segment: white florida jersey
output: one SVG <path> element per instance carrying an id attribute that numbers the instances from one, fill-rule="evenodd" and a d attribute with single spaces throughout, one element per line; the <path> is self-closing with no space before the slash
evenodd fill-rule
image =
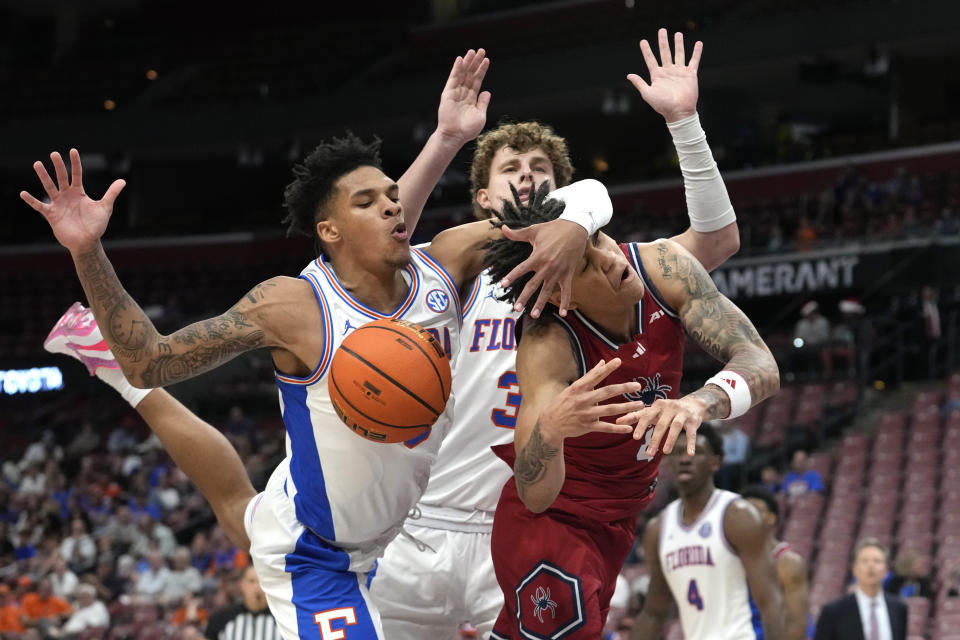
<path id="1" fill-rule="evenodd" d="M 453 427 L 445 438 L 420 505 L 422 515 L 432 519 L 457 519 L 456 512 L 485 512 L 490 523 L 503 486 L 512 474 L 510 467 L 492 453 L 490 446 L 512 442 L 521 397 L 517 383 L 515 325 L 519 317 L 510 304 L 496 299 L 502 292 L 485 271 L 476 280 L 463 306 L 464 312 L 460 355 L 453 373 L 452 389 L 457 401 Z"/>
<path id="2" fill-rule="evenodd" d="M 306 267 L 300 275 L 312 285 L 321 309 L 326 340 L 322 360 L 310 376 L 302 378 L 276 373 L 282 412 L 287 432 L 287 464 L 281 464 L 275 473 L 289 473 L 284 480 L 285 493 L 294 503 L 297 520 L 319 537 L 350 553 L 352 571 L 367 571 L 394 535 L 425 489 L 430 469 L 452 420 L 454 399 L 451 395 L 445 410 L 426 436 L 403 443 L 378 443 L 366 440 L 345 426 L 329 401 L 328 372 L 333 355 L 347 334 L 369 321 L 386 318 L 400 318 L 418 324 L 436 335 L 454 365 L 459 350 L 461 313 L 457 290 L 447 273 L 423 251 L 411 249 L 411 261 L 404 274 L 410 286 L 408 295 L 393 313 L 383 315 L 357 301 L 340 284 L 329 263 L 320 258 Z"/>
<path id="3" fill-rule="evenodd" d="M 672 501 L 663 511 L 660 518 L 659 558 L 664 577 L 678 606 L 684 637 L 699 640 L 751 640 L 764 638 L 759 618 L 755 619 L 745 572 L 738 556 L 730 547 L 724 532 L 724 517 L 728 506 L 741 496 L 732 492 L 716 489 L 699 517 L 689 526 L 682 524 L 682 501 Z"/>

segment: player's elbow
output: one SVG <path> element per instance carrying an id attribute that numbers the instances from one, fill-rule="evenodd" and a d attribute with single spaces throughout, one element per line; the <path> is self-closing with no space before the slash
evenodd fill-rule
<path id="1" fill-rule="evenodd" d="M 519 496 L 528 510 L 536 514 L 542 513 L 549 509 L 556 497 L 556 493 L 549 493 L 545 492 L 538 487 L 525 486 L 518 482 L 517 487 Z"/>

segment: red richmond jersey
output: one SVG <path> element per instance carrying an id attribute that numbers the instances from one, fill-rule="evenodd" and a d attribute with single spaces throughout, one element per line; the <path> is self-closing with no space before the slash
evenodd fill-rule
<path id="1" fill-rule="evenodd" d="M 564 318 L 555 314 L 553 320 L 566 328 L 581 376 L 600 361 L 620 357 L 622 365 L 600 384 L 605 385 L 634 381 L 643 383 L 642 391 L 625 395 L 631 400 L 641 400 L 650 405 L 656 398 L 677 398 L 682 374 L 683 349 L 685 336 L 676 312 L 664 302 L 646 274 L 635 243 L 619 245 L 644 284 L 644 295 L 635 307 L 637 315 L 637 332 L 629 342 L 619 345 L 575 309 Z M 631 435 L 592 433 L 564 440 L 566 475 L 564 485 L 551 508 L 606 522 L 633 516 L 640 512 L 652 498 L 662 453 L 658 452 L 651 460 L 644 452 L 654 427 L 649 427 L 643 440 L 634 440 Z M 515 458 L 514 445 L 502 445 L 494 448 L 496 453 L 512 466 Z M 623 402 L 622 396 L 605 403 Z M 617 416 L 604 419 L 613 423 Z"/>

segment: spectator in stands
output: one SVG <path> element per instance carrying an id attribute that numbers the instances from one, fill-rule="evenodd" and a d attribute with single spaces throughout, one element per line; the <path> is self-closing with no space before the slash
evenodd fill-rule
<path id="1" fill-rule="evenodd" d="M 938 294 L 931 286 L 924 286 L 921 290 L 921 316 L 923 324 L 923 335 L 925 340 L 923 353 L 926 358 L 926 377 L 932 378 L 937 376 L 937 353 L 940 346 L 942 336 L 941 317 L 938 305 Z"/>
<path id="2" fill-rule="evenodd" d="M 822 492 L 824 488 L 822 479 L 817 471 L 809 468 L 809 458 L 806 451 L 799 449 L 793 453 L 791 467 L 791 471 L 784 476 L 783 483 L 783 490 L 791 501 L 809 492 Z"/>
<path id="3" fill-rule="evenodd" d="M 49 576 L 54 595 L 67 600 L 71 599 L 79 584 L 79 580 L 75 573 L 68 568 L 67 564 L 62 555 L 56 552 L 53 562 L 53 569 Z"/>
<path id="4" fill-rule="evenodd" d="M 808 301 L 801 309 L 801 318 L 795 325 L 793 336 L 794 349 L 791 353 L 791 360 L 790 372 L 794 374 L 808 373 L 819 373 L 821 367 L 823 372 L 830 374 L 832 367 L 829 349 L 830 331 L 830 323 L 819 311 L 819 304 L 815 301 Z"/>
<path id="5" fill-rule="evenodd" d="M 252 438 L 254 434 L 254 425 L 251 419 L 246 415 L 240 406 L 234 404 L 229 411 L 229 416 L 224 425 L 224 429 L 227 435 L 231 440 L 235 437 L 248 437 Z"/>
<path id="6" fill-rule="evenodd" d="M 9 633 L 20 633 L 25 630 L 21 622 L 21 611 L 12 597 L 10 587 L 3 582 L 0 586 L 0 634 Z"/>
<path id="7" fill-rule="evenodd" d="M 852 571 L 857 581 L 854 592 L 826 604 L 822 610 L 816 626 L 815 640 L 848 640 L 852 638 L 863 638 L 867 640 L 906 640 L 908 610 L 906 604 L 897 597 L 883 592 L 881 586 L 887 572 L 888 554 L 886 547 L 874 538 L 863 538 L 855 545 Z"/>
<path id="8" fill-rule="evenodd" d="M 723 440 L 723 464 L 715 475 L 716 486 L 725 490 L 738 491 L 743 481 L 745 465 L 750 449 L 750 438 L 732 422 L 722 421 L 710 421 L 721 435 Z"/>
<path id="9" fill-rule="evenodd" d="M 77 607 L 61 630 L 66 634 L 76 634 L 92 629 L 108 629 L 110 622 L 110 615 L 104 603 L 97 599 L 96 589 L 92 585 L 85 584 L 79 586 L 77 590 Z"/>
<path id="10" fill-rule="evenodd" d="M 36 591 L 28 593 L 23 596 L 21 606 L 21 621 L 24 626 L 30 628 L 37 628 L 44 636 L 47 629 L 59 627 L 68 617 L 73 612 L 73 608 L 64 600 L 54 595 L 52 591 L 52 586 L 49 579 L 44 578 L 38 583 Z"/>
<path id="11" fill-rule="evenodd" d="M 141 535 L 131 549 L 132 554 L 139 557 L 145 556 L 154 548 L 166 558 L 172 557 L 177 548 L 176 539 L 171 529 L 157 520 L 150 513 L 141 513 L 138 518 L 138 523 Z"/>
<path id="12" fill-rule="evenodd" d="M 131 584 L 130 580 L 115 570 L 115 562 L 112 556 L 104 555 L 99 558 L 95 572 L 85 574 L 82 578 L 83 582 L 92 586 L 96 589 L 98 598 L 107 602 L 111 602 L 120 596 L 129 592 Z"/>
<path id="13" fill-rule="evenodd" d="M 63 539 L 60 548 L 60 553 L 72 571 L 81 574 L 93 568 L 96 560 L 97 552 L 96 545 L 92 537 L 88 534 L 85 521 L 80 517 L 76 517 L 71 520 L 70 535 Z"/>
<path id="14" fill-rule="evenodd" d="M 46 476 L 43 470 L 43 463 L 39 461 L 35 461 L 27 464 L 20 479 L 20 483 L 17 489 L 18 493 L 22 495 L 43 495 L 46 490 Z"/>
<path id="15" fill-rule="evenodd" d="M 102 439 L 99 433 L 95 430 L 92 422 L 84 419 L 81 428 L 67 446 L 66 452 L 68 457 L 79 458 L 95 451 L 100 444 Z"/>
<path id="16" fill-rule="evenodd" d="M 838 308 L 841 314 L 841 319 L 833 328 L 831 334 L 831 360 L 834 367 L 839 367 L 842 362 L 849 377 L 853 377 L 857 372 L 859 335 L 862 333 L 863 315 L 865 311 L 864 306 L 854 299 L 844 299 L 839 302 Z"/>
<path id="17" fill-rule="evenodd" d="M 212 613 L 206 629 L 206 638 L 213 640 L 244 640 L 247 636 L 243 635 L 245 629 L 261 628 L 265 630 L 263 636 L 258 636 L 256 640 L 279 640 L 281 636 L 274 620 L 267 608 L 267 602 L 253 566 L 249 564 L 243 572 L 240 582 L 241 601 Z"/>
<path id="18" fill-rule="evenodd" d="M 894 576 L 885 586 L 886 591 L 904 598 L 913 597 L 920 597 L 929 598 L 933 596 L 933 589 L 929 577 L 929 569 L 928 562 L 913 551 L 906 550 L 900 553 L 894 566 Z"/>
<path id="19" fill-rule="evenodd" d="M 125 418 L 112 430 L 108 438 L 107 445 L 108 451 L 112 453 L 124 453 L 132 449 L 137 443 L 137 438 L 131 431 L 129 422 Z"/>
<path id="20" fill-rule="evenodd" d="M 191 559 L 191 565 L 195 567 L 201 574 L 206 574 L 212 571 L 213 557 L 209 543 L 209 539 L 206 533 L 202 531 L 198 531 L 194 535 L 190 545 Z"/>
<path id="21" fill-rule="evenodd" d="M 166 589 L 163 594 L 166 601 L 174 601 L 179 600 L 190 594 L 197 594 L 202 589 L 202 577 L 197 569 L 190 564 L 190 551 L 185 547 L 179 547 L 174 554 L 173 568 L 170 572 Z"/>
<path id="22" fill-rule="evenodd" d="M 773 465 L 765 465 L 761 471 L 761 479 L 760 486 L 761 486 L 768 491 L 775 494 L 781 491 L 782 483 L 778 470 Z"/>
<path id="23" fill-rule="evenodd" d="M 207 609 L 202 606 L 203 603 L 202 599 L 188 592 L 183 599 L 180 607 L 176 609 L 172 615 L 171 623 L 179 629 L 183 634 L 189 627 L 198 628 L 203 628 L 207 623 L 209 616 Z"/>
<path id="24" fill-rule="evenodd" d="M 14 561 L 16 548 L 10 540 L 8 523 L 0 519 L 0 570 L 11 565 Z"/>
<path id="25" fill-rule="evenodd" d="M 151 551 L 147 557 L 148 563 L 148 569 L 140 574 L 136 581 L 135 591 L 138 596 L 147 601 L 158 601 L 169 586 L 170 573 L 163 555 L 157 551 Z"/>
<path id="26" fill-rule="evenodd" d="M 104 534 L 111 537 L 114 545 L 118 546 L 123 553 L 134 547 L 144 545 L 141 541 L 145 536 L 135 523 L 131 509 L 128 505 L 120 505 L 106 527 Z"/>

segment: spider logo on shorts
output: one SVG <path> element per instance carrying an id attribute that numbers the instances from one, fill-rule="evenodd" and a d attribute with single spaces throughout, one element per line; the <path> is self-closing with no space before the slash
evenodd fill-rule
<path id="1" fill-rule="evenodd" d="M 555 619 L 557 603 L 550 599 L 550 588 L 537 587 L 534 595 L 531 595 L 530 598 L 534 605 L 534 614 L 537 618 L 539 622 L 543 623 L 543 612 L 549 610 L 551 617 Z"/>

